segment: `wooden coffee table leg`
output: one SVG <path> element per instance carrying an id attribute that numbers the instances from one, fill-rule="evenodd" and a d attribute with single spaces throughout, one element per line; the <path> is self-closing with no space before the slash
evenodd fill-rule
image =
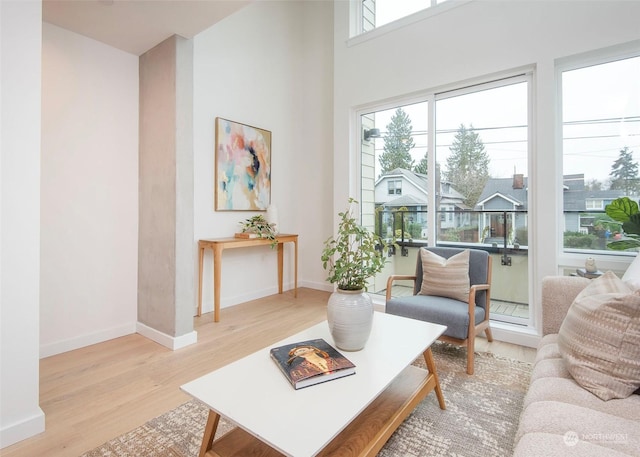
<path id="1" fill-rule="evenodd" d="M 211 450 L 215 435 L 220 419 L 220 415 L 210 410 L 209 413 L 207 422 L 205 427 L 203 439 L 199 455 L 199 457 L 205 457 L 206 453 Z"/>
<path id="2" fill-rule="evenodd" d="M 444 398 L 440 384 L 431 348 L 430 347 L 423 353 L 425 360 L 426 364 L 429 371 L 434 377 L 435 381 L 435 389 L 440 408 L 445 411 L 446 407 Z"/>

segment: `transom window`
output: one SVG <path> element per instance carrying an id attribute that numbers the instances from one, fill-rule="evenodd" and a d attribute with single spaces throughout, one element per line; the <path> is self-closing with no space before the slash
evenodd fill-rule
<path id="1" fill-rule="evenodd" d="M 358 34 L 370 31 L 403 18 L 413 15 L 418 12 L 433 8 L 443 3 L 451 4 L 456 3 L 445 0 L 362 0 L 361 7 L 359 11 L 360 17 Z"/>

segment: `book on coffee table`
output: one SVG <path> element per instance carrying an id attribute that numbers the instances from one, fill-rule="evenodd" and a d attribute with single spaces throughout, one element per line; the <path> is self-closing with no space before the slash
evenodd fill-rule
<path id="1" fill-rule="evenodd" d="M 290 383 L 296 390 L 313 385 L 350 375 L 355 374 L 355 365 L 343 355 L 323 339 L 314 339 L 285 345 L 270 349 L 270 356 Z"/>

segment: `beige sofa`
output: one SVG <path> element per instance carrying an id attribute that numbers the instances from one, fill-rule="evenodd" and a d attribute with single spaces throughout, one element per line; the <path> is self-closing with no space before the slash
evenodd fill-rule
<path id="1" fill-rule="evenodd" d="M 566 313 L 574 299 L 590 282 L 587 278 L 554 276 L 545 278 L 542 285 L 543 329 L 544 336 L 539 345 L 528 391 L 525 397 L 518 430 L 515 439 L 514 457 L 551 457 L 555 456 L 572 457 L 640 456 L 640 395 L 635 394 L 625 399 L 602 400 L 576 383 L 569 373 L 559 352 L 557 343 L 558 331 Z"/>

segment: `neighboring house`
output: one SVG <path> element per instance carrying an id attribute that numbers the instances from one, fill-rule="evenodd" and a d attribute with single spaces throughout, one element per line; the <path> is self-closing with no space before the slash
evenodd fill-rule
<path id="1" fill-rule="evenodd" d="M 498 211 L 494 213 L 481 214 L 479 226 L 485 231 L 484 238 L 486 243 L 499 242 L 504 239 L 506 233 L 508 242 L 521 241 L 515 239 L 520 228 L 526 231 L 528 218 L 528 179 L 521 174 L 514 174 L 513 178 L 497 178 L 489 179 L 481 195 L 475 209 L 481 211 Z M 563 176 L 563 191 L 564 231 L 589 233 L 593 226 L 594 218 L 588 211 L 602 212 L 607 204 L 619 197 L 624 196 L 624 190 L 585 190 L 584 179 L 584 174 L 572 174 Z"/>
<path id="2" fill-rule="evenodd" d="M 397 168 L 380 176 L 375 183 L 375 203 L 377 208 L 382 207 L 385 211 L 390 211 L 405 207 L 410 213 L 408 217 L 409 222 L 421 224 L 422 228 L 422 237 L 426 239 L 428 199 L 428 184 L 427 175 L 399 168 Z M 454 189 L 449 182 L 440 182 L 440 197 L 439 208 L 441 212 L 441 228 L 450 228 L 462 226 L 469 222 L 469 214 L 453 213 L 447 211 L 470 210 L 463 202 L 464 196 Z M 383 214 L 382 224 L 391 227 L 391 214 L 387 212 Z"/>
<path id="3" fill-rule="evenodd" d="M 564 208 L 565 216 L 564 220 L 565 224 L 564 231 L 589 233 L 593 227 L 594 217 L 588 214 L 591 211 L 600 212 L 605 210 L 606 205 L 618 198 L 627 195 L 623 190 L 586 190 L 584 186 L 584 174 L 577 174 L 564 176 Z"/>
<path id="4" fill-rule="evenodd" d="M 493 213 L 480 213 L 478 227 L 480 240 L 486 243 L 503 243 L 505 235 L 510 243 L 512 243 L 518 230 L 527 227 L 527 213 L 522 211 L 527 211 L 527 195 L 528 189 L 527 178 L 520 174 L 514 174 L 513 178 L 492 178 L 488 180 L 480 196 L 475 209 L 481 211 L 497 211 Z"/>

